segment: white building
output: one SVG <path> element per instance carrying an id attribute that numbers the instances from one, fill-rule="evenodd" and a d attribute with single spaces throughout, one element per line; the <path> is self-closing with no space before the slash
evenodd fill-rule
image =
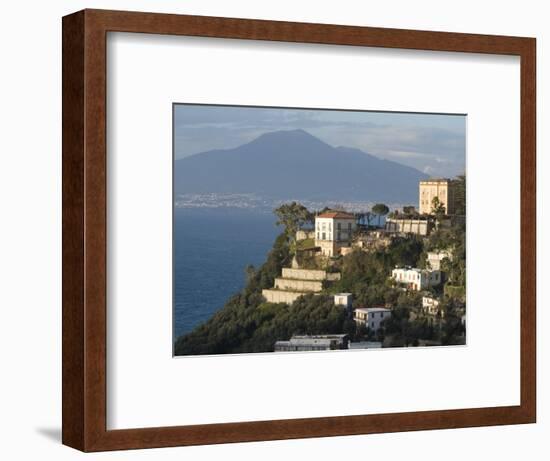
<path id="1" fill-rule="evenodd" d="M 340 211 L 335 212 L 325 212 L 315 217 L 315 246 L 320 247 L 321 251 L 324 256 L 332 257 L 338 255 L 341 247 L 349 247 L 351 243 L 352 237 L 357 227 L 355 215 Z"/>
<path id="2" fill-rule="evenodd" d="M 352 293 L 339 293 L 334 295 L 334 304 L 336 305 L 340 305 L 348 309 L 351 309 L 352 305 Z"/>
<path id="3" fill-rule="evenodd" d="M 424 313 L 431 315 L 437 315 L 440 311 L 439 307 L 440 303 L 440 301 L 432 297 L 428 296 L 423 296 L 422 301 L 422 309 Z M 441 312 L 441 313 L 443 317 L 443 312 Z"/>
<path id="4" fill-rule="evenodd" d="M 318 351 L 331 350 L 348 349 L 348 344 L 349 340 L 347 334 L 335 334 L 333 335 L 299 335 L 292 336 L 290 340 L 286 341 L 277 341 L 274 346 L 275 352 L 308 351 Z"/>
<path id="5" fill-rule="evenodd" d="M 426 219 L 405 217 L 403 218 L 398 217 L 396 218 L 386 218 L 385 229 L 388 233 L 411 234 L 425 236 L 429 235 L 430 230 L 430 222 Z"/>
<path id="6" fill-rule="evenodd" d="M 439 285 L 441 282 L 441 272 L 438 270 L 431 270 L 406 267 L 404 268 L 396 268 L 392 270 L 392 274 L 391 276 L 397 283 L 405 285 L 408 289 L 412 289 L 418 291 L 429 288 L 430 287 Z"/>
<path id="7" fill-rule="evenodd" d="M 450 250 L 441 251 L 429 252 L 428 251 L 426 260 L 429 268 L 433 270 L 441 270 L 441 261 L 446 258 L 452 261 L 452 254 Z"/>
<path id="8" fill-rule="evenodd" d="M 356 323 L 366 325 L 370 329 L 375 332 L 381 327 L 383 322 L 391 316 L 391 309 L 383 307 L 373 307 L 371 308 L 356 308 L 354 311 L 354 319 Z"/>

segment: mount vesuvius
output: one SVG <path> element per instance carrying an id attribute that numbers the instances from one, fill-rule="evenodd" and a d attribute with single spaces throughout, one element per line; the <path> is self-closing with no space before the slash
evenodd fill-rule
<path id="1" fill-rule="evenodd" d="M 236 148 L 203 152 L 174 161 L 174 194 L 237 193 L 252 193 L 265 197 L 277 199 L 364 201 L 395 203 L 418 203 L 418 182 L 428 176 L 418 170 L 392 161 L 384 160 L 357 149 L 344 147 L 333 147 L 303 130 L 268 132 L 249 142 Z"/>

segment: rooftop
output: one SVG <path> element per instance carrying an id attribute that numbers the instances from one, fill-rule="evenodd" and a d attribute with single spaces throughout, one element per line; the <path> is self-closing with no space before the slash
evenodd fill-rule
<path id="1" fill-rule="evenodd" d="M 325 335 L 296 335 L 292 336 L 290 340 L 286 341 L 276 341 L 275 345 L 278 346 L 286 345 L 295 346 L 305 346 L 320 345 L 324 346 L 329 347 L 336 341 L 343 344 L 349 335 L 346 334 L 329 334 Z"/>
<path id="2" fill-rule="evenodd" d="M 356 308 L 355 311 L 357 311 L 366 313 L 381 312 L 391 312 L 391 309 L 384 307 L 377 307 L 365 308 L 359 307 L 361 308 Z"/>
<path id="3" fill-rule="evenodd" d="M 395 270 L 402 270 L 406 271 L 421 272 L 423 271 L 423 269 L 410 267 L 411 266 L 406 266 L 404 267 L 395 267 L 394 271 Z"/>
<path id="4" fill-rule="evenodd" d="M 441 272 L 438 270 L 424 269 L 408 267 L 396 267 L 392 270 L 413 271 L 411 272 L 422 273 L 428 273 Z"/>
<path id="5" fill-rule="evenodd" d="M 320 218 L 324 218 L 343 219 L 355 219 L 355 215 L 346 212 L 340 211 L 336 211 L 334 212 L 325 212 L 320 214 L 315 217 Z"/>
<path id="6" fill-rule="evenodd" d="M 353 342 L 349 343 L 349 349 L 375 349 L 382 348 L 382 343 L 380 342 L 366 341 L 362 341 L 360 342 Z"/>
<path id="7" fill-rule="evenodd" d="M 327 334 L 323 335 L 294 335 L 291 337 L 291 341 L 295 339 L 342 339 L 348 336 L 347 334 Z"/>
<path id="8" fill-rule="evenodd" d="M 439 182 L 449 182 L 452 180 L 448 178 L 428 178 L 428 179 L 419 181 L 422 185 L 422 183 Z"/>

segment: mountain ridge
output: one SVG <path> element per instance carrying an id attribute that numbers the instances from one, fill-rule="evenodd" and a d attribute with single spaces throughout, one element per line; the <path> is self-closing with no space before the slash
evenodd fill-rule
<path id="1" fill-rule="evenodd" d="M 175 161 L 174 172 L 174 189 L 176 194 L 203 193 L 253 193 L 266 197 L 280 199 L 382 201 L 408 203 L 416 203 L 418 199 L 418 181 L 429 176 L 415 169 L 389 160 L 381 159 L 359 149 L 342 146 L 333 147 L 303 129 L 266 132 L 249 142 L 235 148 L 214 150 L 198 153 Z"/>

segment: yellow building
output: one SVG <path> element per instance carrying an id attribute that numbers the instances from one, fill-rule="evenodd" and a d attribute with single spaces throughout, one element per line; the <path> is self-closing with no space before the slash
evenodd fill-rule
<path id="1" fill-rule="evenodd" d="M 446 179 L 430 179 L 419 182 L 419 210 L 420 214 L 432 214 L 433 198 L 438 197 L 440 203 L 445 207 L 445 214 L 454 214 L 456 207 L 456 184 L 454 180 Z"/>

